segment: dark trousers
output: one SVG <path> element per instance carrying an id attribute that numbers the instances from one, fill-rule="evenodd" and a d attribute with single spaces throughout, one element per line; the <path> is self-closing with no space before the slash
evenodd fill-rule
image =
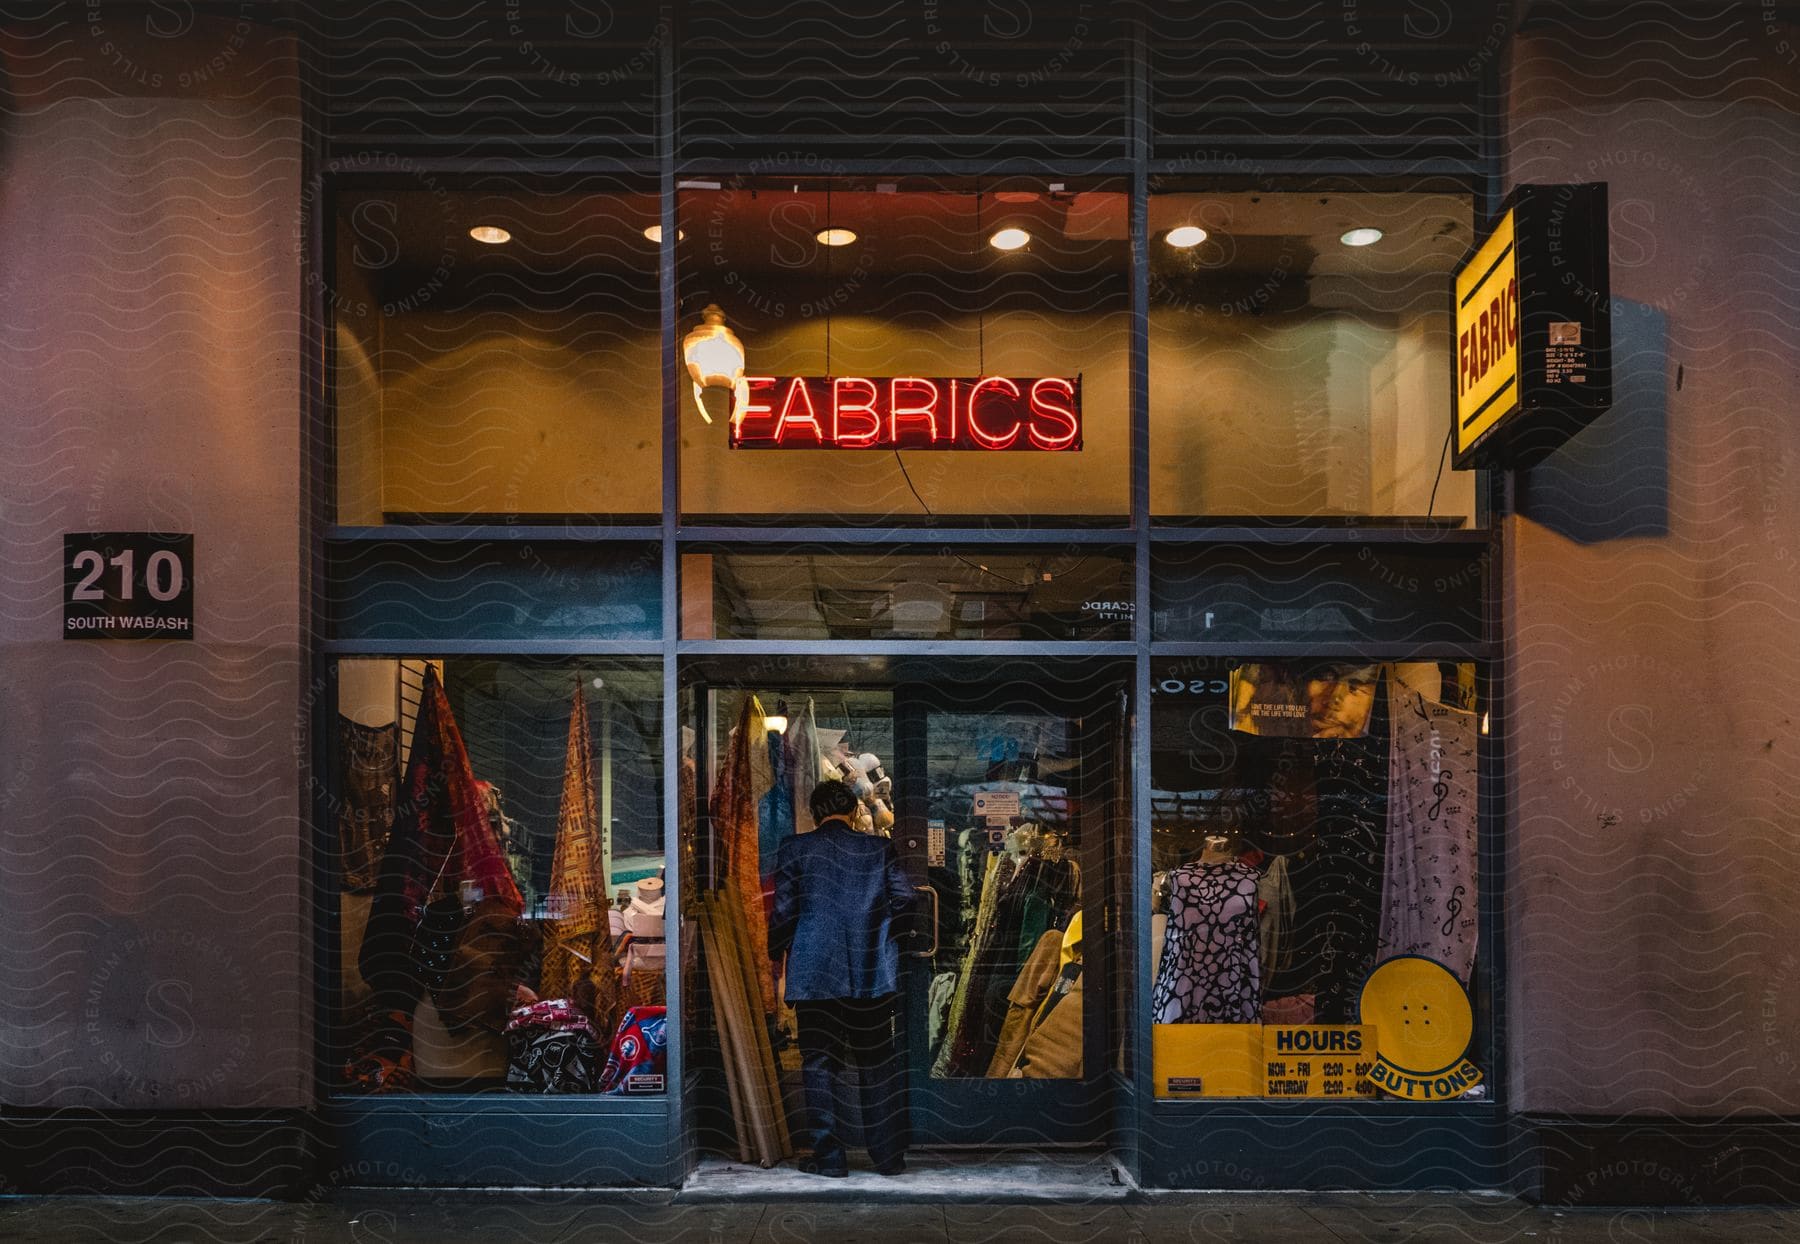
<path id="1" fill-rule="evenodd" d="M 835 1162 L 844 1156 L 841 1103 L 849 1102 L 848 1087 L 853 1078 L 858 1085 L 865 1145 L 875 1166 L 887 1166 L 903 1157 L 908 1140 L 905 1098 L 905 1070 L 897 1043 L 895 998 L 891 995 L 879 998 L 795 1002 L 803 1081 L 812 1153 L 823 1162 Z"/>

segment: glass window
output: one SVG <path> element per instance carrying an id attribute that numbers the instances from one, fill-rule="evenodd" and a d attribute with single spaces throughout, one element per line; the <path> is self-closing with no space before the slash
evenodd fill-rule
<path id="1" fill-rule="evenodd" d="M 380 188 L 345 191 L 336 200 L 334 263 L 327 303 L 334 320 L 338 522 L 347 525 L 537 521 L 650 521 L 661 512 L 661 375 L 658 244 L 645 234 L 659 219 L 656 195 L 626 186 L 588 183 L 578 193 L 504 184 L 466 189 L 423 175 Z"/>
<path id="2" fill-rule="evenodd" d="M 506 1088 L 529 1093 L 661 1093 L 665 1083 L 661 677 L 655 662 L 471 658 L 432 660 L 345 658 L 337 663 L 332 812 L 339 910 L 335 1030 L 341 1060 L 340 1091 L 357 1093 Z M 608 1063 L 620 1033 L 638 1033 L 643 1057 Z"/>
<path id="3" fill-rule="evenodd" d="M 734 550 L 683 554 L 683 639 L 877 639 L 1130 640 L 1133 599 L 1129 554 L 1098 549 L 1067 551 L 1009 548 L 887 548 L 858 551 L 798 548 L 772 552 Z"/>
<path id="4" fill-rule="evenodd" d="M 1154 662 L 1152 716 L 1152 991 L 1149 1003 L 1157 1094 L 1166 1098 L 1241 1097 L 1434 1100 L 1483 1097 L 1484 1050 L 1469 990 L 1480 968 L 1478 749 L 1487 724 L 1473 664 L 1337 660 L 1235 661 L 1208 658 Z"/>
<path id="5" fill-rule="evenodd" d="M 1129 510 L 1127 199 L 1115 186 L 1040 179 L 982 184 L 909 179 L 821 180 L 815 176 L 686 184 L 680 202 L 681 347 L 697 382 L 682 398 L 682 509 L 690 521 L 1038 522 L 1122 522 Z M 786 425 L 780 448 L 732 447 L 732 415 L 741 406 L 759 408 L 740 423 L 750 436 Z M 816 383 L 790 399 L 789 384 L 761 385 L 758 378 L 813 377 Z M 1078 385 L 1079 439 L 1071 436 Z M 996 378 L 977 393 L 974 380 Z"/>
<path id="6" fill-rule="evenodd" d="M 654 544 L 505 541 L 420 542 L 358 539 L 328 544 L 329 615 L 333 638 L 400 640 L 656 640 L 661 634 L 660 552 Z"/>
<path id="7" fill-rule="evenodd" d="M 1466 193 L 1279 192 L 1250 190 L 1153 193 L 1150 202 L 1150 385 L 1152 513 L 1163 521 L 1228 521 L 1245 517 L 1323 522 L 1363 519 L 1467 525 L 1475 513 L 1474 473 L 1451 471 L 1443 452 L 1449 430 L 1454 337 L 1448 294 L 1451 272 L 1472 242 L 1472 198 Z"/>
<path id="8" fill-rule="evenodd" d="M 1380 640 L 1409 643 L 1480 641 L 1486 557 L 1484 545 L 1464 543 L 1429 545 L 1373 543 L 1315 545 L 1167 545 L 1155 548 L 1152 557 L 1152 636 L 1159 641 L 1338 643 Z"/>

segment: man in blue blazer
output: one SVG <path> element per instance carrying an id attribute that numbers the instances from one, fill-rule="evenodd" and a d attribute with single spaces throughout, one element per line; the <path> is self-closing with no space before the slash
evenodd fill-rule
<path id="1" fill-rule="evenodd" d="M 785 998 L 795 1008 L 812 1155 L 800 1163 L 803 1170 L 837 1178 L 848 1174 L 847 1153 L 838 1132 L 836 1102 L 853 1066 L 859 1073 L 865 1141 L 876 1171 L 887 1176 L 903 1172 L 906 1142 L 905 1071 L 898 1049 L 896 997 L 899 973 L 896 919 L 913 907 L 920 893 L 905 876 L 891 839 L 854 830 L 857 797 L 843 782 L 828 779 L 814 788 L 808 801 L 817 829 L 781 842 L 775 870 L 775 908 L 769 931 L 769 955 L 778 962 L 787 956 Z"/>

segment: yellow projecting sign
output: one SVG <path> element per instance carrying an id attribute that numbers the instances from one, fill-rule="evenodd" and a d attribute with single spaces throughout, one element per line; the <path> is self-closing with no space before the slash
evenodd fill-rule
<path id="1" fill-rule="evenodd" d="M 1520 323 L 1518 274 L 1515 239 L 1515 211 L 1508 210 L 1472 259 L 1455 276 L 1457 360 L 1456 364 L 1455 447 L 1459 456 L 1467 453 L 1477 440 L 1519 406 Z"/>
<path id="2" fill-rule="evenodd" d="M 1455 334 L 1451 440 L 1457 469 L 1530 467 L 1570 440 L 1611 405 L 1611 309 L 1604 183 L 1517 186 L 1488 233 L 1478 235 L 1449 283 Z"/>

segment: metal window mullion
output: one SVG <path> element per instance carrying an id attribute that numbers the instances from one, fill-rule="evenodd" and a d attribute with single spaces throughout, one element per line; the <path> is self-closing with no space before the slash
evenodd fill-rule
<path id="1" fill-rule="evenodd" d="M 1128 891 L 1131 896 L 1130 979 L 1135 983 L 1126 1012 L 1131 1110 L 1125 1155 L 1134 1181 L 1143 1178 L 1142 1138 L 1149 1134 L 1154 1093 L 1151 1032 L 1148 1008 L 1151 972 L 1147 949 L 1150 944 L 1151 744 L 1151 627 L 1150 530 L 1151 526 L 1148 211 L 1150 145 L 1149 52 L 1142 15 L 1132 34 L 1133 54 L 1130 58 L 1130 295 L 1129 394 L 1131 434 L 1130 485 L 1134 541 L 1133 614 L 1134 684 L 1131 707 L 1131 820 Z"/>
<path id="2" fill-rule="evenodd" d="M 675 245 L 678 236 L 675 191 L 675 5 L 664 2 L 659 19 L 665 35 L 660 49 L 657 118 L 659 205 L 662 236 L 658 263 L 662 370 L 661 539 L 663 811 L 666 963 L 665 986 L 668 1026 L 665 1090 L 668 1111 L 665 1127 L 670 1184 L 684 1181 L 693 1163 L 684 1090 L 687 1032 L 683 1019 L 683 915 L 687 898 L 681 887 L 680 725 L 677 660 L 679 617 L 677 529 L 679 520 L 679 376 L 674 359 L 678 320 Z"/>

